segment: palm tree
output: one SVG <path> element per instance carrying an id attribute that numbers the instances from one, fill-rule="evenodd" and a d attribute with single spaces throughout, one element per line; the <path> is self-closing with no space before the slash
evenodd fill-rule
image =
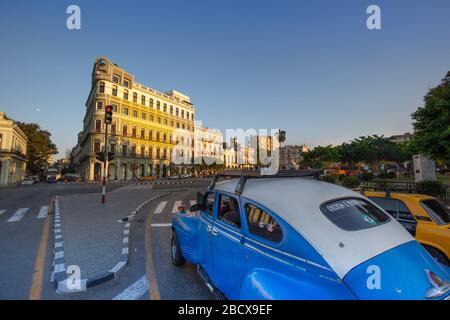
<path id="1" fill-rule="evenodd" d="M 280 128 L 277 135 L 278 139 L 278 140 L 280 144 L 284 143 L 286 140 L 286 131 L 281 129 Z"/>

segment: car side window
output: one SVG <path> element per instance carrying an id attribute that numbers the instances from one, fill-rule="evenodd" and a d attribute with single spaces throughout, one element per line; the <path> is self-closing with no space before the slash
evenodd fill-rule
<path id="1" fill-rule="evenodd" d="M 267 212 L 253 205 L 249 204 L 246 207 L 246 212 L 250 233 L 258 236 L 273 242 L 280 242 L 283 236 L 281 228 L 277 221 Z"/>
<path id="2" fill-rule="evenodd" d="M 212 216 L 214 211 L 214 206 L 215 194 L 213 193 L 207 193 L 204 199 L 205 204 L 204 202 L 205 207 L 204 211 L 208 213 L 208 214 Z"/>
<path id="3" fill-rule="evenodd" d="M 219 200 L 219 206 L 218 219 L 226 223 L 235 227 L 240 228 L 241 226 L 241 222 L 239 205 L 237 199 L 226 195 L 220 195 Z"/>
<path id="4" fill-rule="evenodd" d="M 383 198 L 377 197 L 369 197 L 369 199 L 376 203 L 378 205 L 395 218 L 398 219 L 398 201 L 394 199 Z"/>
<path id="5" fill-rule="evenodd" d="M 398 219 L 402 220 L 406 220 L 410 221 L 415 222 L 415 219 L 409 210 L 403 202 L 399 200 L 397 200 L 398 202 Z"/>

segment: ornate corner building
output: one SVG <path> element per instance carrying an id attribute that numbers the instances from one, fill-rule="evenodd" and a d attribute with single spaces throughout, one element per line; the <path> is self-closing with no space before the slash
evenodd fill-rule
<path id="1" fill-rule="evenodd" d="M 86 104 L 86 111 L 83 123 L 83 131 L 78 134 L 78 143 L 72 150 L 71 159 L 80 175 L 86 180 L 99 180 L 103 174 L 103 167 L 101 162 L 96 159 L 96 152 L 105 151 L 105 138 L 104 109 L 106 105 L 113 105 L 113 121 L 109 127 L 107 151 L 116 153 L 114 160 L 109 162 L 107 172 L 109 180 L 128 180 L 150 176 L 168 176 L 187 172 L 192 167 L 191 163 L 174 165 L 172 158 L 172 149 L 180 143 L 189 147 L 193 154 L 195 107 L 188 96 L 173 90 L 163 93 L 142 85 L 134 80 L 134 76 L 104 57 L 96 58 L 93 70 L 91 89 Z"/>
<path id="2" fill-rule="evenodd" d="M 3 112 L 0 112 L 0 186 L 4 186 L 13 185 L 21 182 L 25 175 L 26 171 L 26 161 L 27 163 L 26 155 L 28 139 L 24 132 L 21 130 L 15 122 L 7 118 Z"/>

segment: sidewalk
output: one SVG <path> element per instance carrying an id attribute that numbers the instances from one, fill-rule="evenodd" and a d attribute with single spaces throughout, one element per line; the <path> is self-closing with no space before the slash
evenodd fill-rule
<path id="1" fill-rule="evenodd" d="M 106 204 L 102 205 L 100 201 L 101 197 L 100 193 L 82 194 L 76 194 L 58 197 L 55 203 L 55 256 L 54 279 L 58 286 L 60 291 L 64 291 L 64 281 L 67 277 L 66 269 L 70 266 L 78 266 L 81 273 L 82 285 L 81 290 L 113 278 L 128 263 L 128 251 L 130 222 L 119 222 L 119 220 L 133 214 L 137 213 L 153 200 L 163 193 L 144 186 L 140 189 L 128 190 L 121 188 L 107 194 Z"/>

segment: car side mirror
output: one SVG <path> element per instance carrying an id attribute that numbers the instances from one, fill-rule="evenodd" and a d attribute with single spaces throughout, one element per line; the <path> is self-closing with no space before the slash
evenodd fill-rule
<path id="1" fill-rule="evenodd" d="M 195 204 L 190 207 L 190 212 L 193 212 L 198 211 L 202 208 L 201 207 L 199 204 Z"/>

